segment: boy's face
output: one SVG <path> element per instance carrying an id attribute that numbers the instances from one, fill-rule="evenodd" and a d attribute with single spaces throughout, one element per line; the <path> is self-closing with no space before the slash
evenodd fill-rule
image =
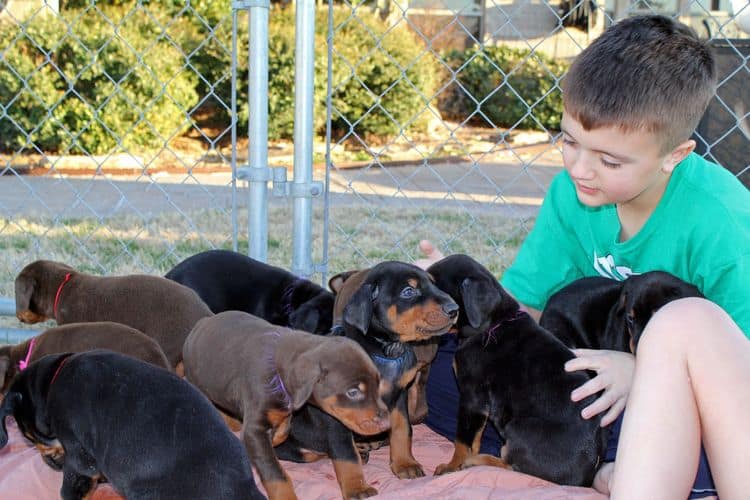
<path id="1" fill-rule="evenodd" d="M 653 210 L 663 193 L 674 166 L 692 150 L 691 146 L 686 152 L 680 147 L 665 155 L 661 150 L 662 145 L 658 137 L 651 133 L 625 132 L 613 126 L 587 130 L 570 114 L 564 112 L 561 124 L 563 140 L 563 163 L 574 183 L 579 201 L 585 205 L 595 207 L 615 203 L 621 208 L 635 208 L 639 210 Z"/>

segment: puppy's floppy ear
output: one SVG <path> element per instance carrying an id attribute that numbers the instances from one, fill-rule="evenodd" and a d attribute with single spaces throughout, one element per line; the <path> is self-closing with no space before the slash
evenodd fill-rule
<path id="1" fill-rule="evenodd" d="M 489 318 L 492 312 L 502 302 L 502 297 L 496 288 L 485 280 L 468 277 L 461 282 L 459 287 L 462 300 L 467 319 L 471 327 L 477 329 L 481 326 L 483 322 Z"/>
<path id="2" fill-rule="evenodd" d="M 316 348 L 301 355 L 297 360 L 290 375 L 287 389 L 291 397 L 293 408 L 298 409 L 309 400 L 312 395 L 315 384 L 318 383 L 322 375 L 322 369 L 318 360 L 319 355 Z"/>
<path id="3" fill-rule="evenodd" d="M 13 415 L 15 409 L 21 401 L 22 395 L 17 392 L 9 392 L 4 398 L 0 407 L 0 448 L 4 448 L 8 441 L 8 436 L 5 421 L 5 417 Z"/>
<path id="4" fill-rule="evenodd" d="M 373 312 L 373 300 L 378 296 L 378 287 L 370 284 L 363 284 L 355 293 L 345 307 L 343 317 L 345 323 L 354 326 L 364 334 L 366 334 L 369 327 Z"/>
<path id="5" fill-rule="evenodd" d="M 307 304 L 303 304 L 289 315 L 289 326 L 294 329 L 301 330 L 312 333 L 315 333 L 318 325 L 319 317 L 318 309 Z"/>
<path id="6" fill-rule="evenodd" d="M 15 279 L 15 293 L 16 313 L 18 313 L 31 310 L 31 298 L 38 285 L 36 278 L 29 273 L 22 273 Z"/>
<path id="7" fill-rule="evenodd" d="M 352 270 L 339 273 L 331 278 L 328 283 L 329 288 L 334 294 L 338 294 L 345 281 L 350 277 L 360 271 L 358 270 Z"/>

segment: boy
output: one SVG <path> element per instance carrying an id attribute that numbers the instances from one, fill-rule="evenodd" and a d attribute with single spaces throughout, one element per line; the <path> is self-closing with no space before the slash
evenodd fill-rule
<path id="1" fill-rule="evenodd" d="M 553 180 L 534 226 L 510 268 L 503 275 L 500 283 L 536 317 L 552 293 L 583 276 L 602 275 L 617 279 L 652 270 L 665 270 L 697 286 L 705 296 L 731 316 L 726 330 L 740 330 L 750 337 L 750 194 L 732 174 L 694 154 L 695 142 L 689 139 L 715 91 L 716 69 L 710 50 L 691 29 L 663 16 L 638 16 L 615 23 L 578 56 L 563 81 L 564 111 L 561 124 L 565 170 Z M 609 425 L 623 412 L 633 377 L 634 357 L 623 352 L 577 350 L 565 370 L 595 369 L 597 376 L 571 394 L 574 402 L 601 391 L 599 398 L 581 412 L 585 419 L 603 413 L 602 425 Z M 611 466 L 604 466 L 594 486 L 608 492 Z M 692 498 L 716 494 L 711 485 L 696 484 Z M 427 241 L 420 244 L 428 258 L 423 265 L 441 256 Z M 430 378 L 443 376 L 450 367 L 432 367 Z M 709 301 L 691 301 L 693 307 L 708 308 Z M 701 468 L 699 484 L 711 475 Z M 715 323 L 721 332 L 724 322 Z"/>

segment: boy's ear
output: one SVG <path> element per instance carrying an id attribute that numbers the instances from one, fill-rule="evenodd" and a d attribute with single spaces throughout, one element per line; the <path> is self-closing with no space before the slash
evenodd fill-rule
<path id="1" fill-rule="evenodd" d="M 668 154 L 662 168 L 665 173 L 671 173 L 675 167 L 689 155 L 696 148 L 696 141 L 689 139 L 680 144 L 673 149 L 671 153 Z"/>

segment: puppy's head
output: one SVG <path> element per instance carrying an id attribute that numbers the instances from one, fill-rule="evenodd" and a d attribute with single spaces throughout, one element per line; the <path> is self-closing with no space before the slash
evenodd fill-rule
<path id="1" fill-rule="evenodd" d="M 519 309 L 519 304 L 505 291 L 491 272 L 471 257 L 461 254 L 453 254 L 442 259 L 428 268 L 427 272 L 434 277 L 436 286 L 450 295 L 459 306 L 461 311 L 456 326 L 462 335 L 472 335 L 486 332 L 493 323 L 514 315 Z"/>
<path id="2" fill-rule="evenodd" d="M 436 287 L 429 274 L 415 266 L 401 262 L 390 261 L 380 263 L 368 270 L 357 273 L 347 279 L 337 294 L 335 310 L 341 310 L 340 304 L 349 297 L 343 308 L 343 324 L 353 327 L 366 335 L 378 335 L 391 342 L 406 342 L 423 340 L 446 333 L 456 321 L 458 316 L 458 306 L 450 296 Z"/>
<path id="3" fill-rule="evenodd" d="M 50 425 L 47 410 L 47 398 L 51 384 L 58 369 L 70 353 L 45 356 L 33 363 L 15 377 L 0 407 L 0 448 L 7 444 L 8 436 L 5 421 L 6 416 L 14 416 L 21 434 L 39 449 L 47 463 L 54 468 L 59 470 L 62 466 L 62 449 Z"/>
<path id="4" fill-rule="evenodd" d="M 290 312 L 288 321 L 291 328 L 318 334 L 324 334 L 330 331 L 332 324 L 334 301 L 334 295 L 326 290 L 311 282 L 302 279 L 299 284 L 293 290 L 290 302 Z"/>
<path id="5" fill-rule="evenodd" d="M 625 280 L 616 308 L 615 316 L 629 336 L 630 340 L 631 350 L 635 353 L 640 338 L 648 322 L 656 311 L 671 301 L 687 297 L 703 297 L 700 291 L 694 286 L 669 273 L 661 271 L 653 271 L 637 275 L 632 275 Z"/>
<path id="6" fill-rule="evenodd" d="M 37 260 L 25 266 L 15 279 L 15 289 L 16 315 L 19 320 L 25 323 L 38 323 L 54 316 L 53 308 L 55 292 L 62 282 L 66 273 L 74 272 L 73 268 L 61 263 L 43 260 Z"/>
<path id="7" fill-rule="evenodd" d="M 313 349 L 301 355 L 293 368 L 291 385 L 299 389 L 292 395 L 294 408 L 298 408 L 308 400 L 343 423 L 352 430 L 360 434 L 367 435 L 377 434 L 389 428 L 389 418 L 387 408 L 380 396 L 380 375 L 373 362 L 361 346 L 354 341 L 344 337 L 330 337 Z"/>

